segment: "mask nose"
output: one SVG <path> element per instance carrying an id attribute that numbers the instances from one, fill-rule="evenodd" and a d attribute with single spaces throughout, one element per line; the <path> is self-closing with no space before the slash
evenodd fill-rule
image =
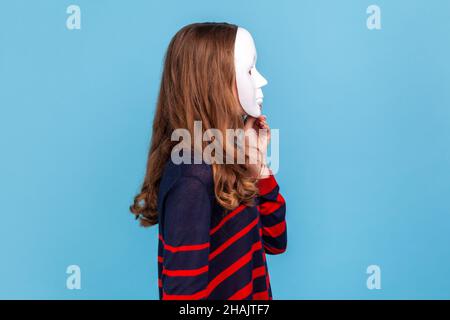
<path id="1" fill-rule="evenodd" d="M 254 84 L 256 88 L 260 88 L 268 84 L 267 80 L 262 76 L 256 68 L 255 67 L 252 71 L 252 76 L 254 80 Z"/>

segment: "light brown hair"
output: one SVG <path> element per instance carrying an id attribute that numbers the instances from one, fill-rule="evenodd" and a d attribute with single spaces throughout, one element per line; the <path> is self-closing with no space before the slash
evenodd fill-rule
<path id="1" fill-rule="evenodd" d="M 203 132 L 214 127 L 225 135 L 226 129 L 242 129 L 244 125 L 241 106 L 236 96 L 234 58 L 234 45 L 237 29 L 236 25 L 225 23 L 195 23 L 186 26 L 179 30 L 172 39 L 166 52 L 160 88 L 153 124 L 153 129 L 145 176 L 140 193 L 136 196 L 129 210 L 140 218 L 142 226 L 150 226 L 158 223 L 157 198 L 160 183 L 165 165 L 170 156 L 172 148 L 178 143 L 171 140 L 171 133 L 178 128 L 185 128 L 193 135 L 194 121 L 202 121 Z M 231 210 L 241 204 L 252 205 L 257 194 L 256 179 L 250 176 L 244 164 L 232 164 L 212 164 L 215 198 L 223 208 Z"/>

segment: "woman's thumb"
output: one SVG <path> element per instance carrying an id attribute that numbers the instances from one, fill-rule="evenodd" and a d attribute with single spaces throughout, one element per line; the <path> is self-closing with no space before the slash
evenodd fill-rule
<path id="1" fill-rule="evenodd" d="M 254 127 L 255 122 L 257 119 L 251 116 L 247 116 L 244 126 L 244 130 L 246 130 Z"/>

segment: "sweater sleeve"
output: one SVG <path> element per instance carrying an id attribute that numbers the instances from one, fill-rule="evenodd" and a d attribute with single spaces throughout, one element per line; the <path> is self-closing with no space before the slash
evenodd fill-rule
<path id="1" fill-rule="evenodd" d="M 207 298 L 208 272 L 208 260 L 210 244 L 209 239 L 211 207 L 209 195 L 203 183 L 195 177 L 181 177 L 169 192 L 165 200 L 163 239 L 164 246 L 162 279 L 163 300 L 190 300 L 203 299 Z"/>
<path id="2" fill-rule="evenodd" d="M 266 178 L 261 179 L 258 181 L 259 193 L 260 191 L 258 210 L 259 210 L 262 226 L 262 235 L 263 245 L 266 253 L 271 254 L 279 254 L 285 252 L 287 245 L 287 231 L 285 218 L 286 208 L 285 200 L 279 192 L 279 187 L 273 175 L 271 175 Z"/>

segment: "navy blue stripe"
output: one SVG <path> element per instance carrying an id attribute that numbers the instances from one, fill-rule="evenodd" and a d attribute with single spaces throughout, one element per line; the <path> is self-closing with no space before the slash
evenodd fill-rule
<path id="1" fill-rule="evenodd" d="M 270 214 L 266 215 L 261 215 L 261 221 L 264 226 L 267 227 L 273 226 L 285 220 L 285 206 L 283 205 Z"/>

